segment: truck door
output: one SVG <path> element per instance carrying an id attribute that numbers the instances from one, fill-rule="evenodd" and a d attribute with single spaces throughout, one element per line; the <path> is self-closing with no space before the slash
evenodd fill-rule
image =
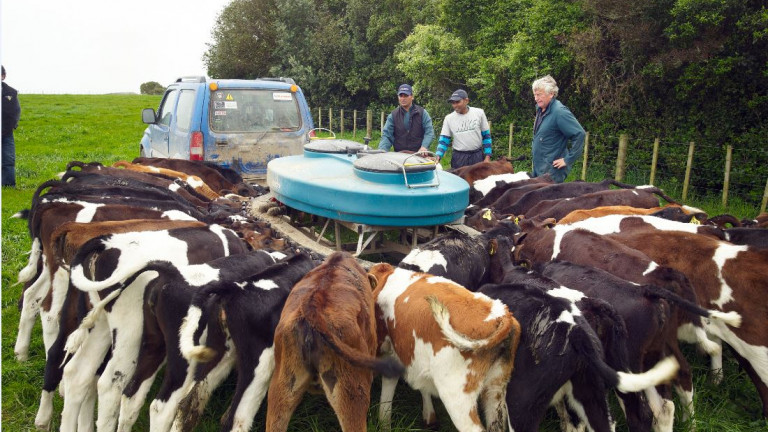
<path id="1" fill-rule="evenodd" d="M 169 157 L 169 133 L 172 121 L 174 117 L 175 108 L 177 103 L 179 91 L 178 89 L 171 89 L 165 95 L 159 109 L 157 116 L 157 122 L 150 126 L 150 139 L 153 157 Z"/>

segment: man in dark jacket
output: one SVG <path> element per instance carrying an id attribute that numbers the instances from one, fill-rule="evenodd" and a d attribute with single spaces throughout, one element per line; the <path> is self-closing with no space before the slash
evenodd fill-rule
<path id="1" fill-rule="evenodd" d="M 2 132 L 2 187 L 8 186 L 13 187 L 16 185 L 15 176 L 15 151 L 14 130 L 18 125 L 20 117 L 20 105 L 18 99 L 17 91 L 5 83 L 6 73 L 4 66 L 2 66 Z"/>
<path id="2" fill-rule="evenodd" d="M 535 177 L 550 173 L 553 179 L 559 183 L 564 181 L 571 169 L 573 164 L 582 154 L 586 133 L 569 109 L 556 99 L 558 92 L 557 84 L 551 76 L 548 75 L 534 81 L 532 87 L 537 106 L 532 147 L 533 173 Z"/>
<path id="3" fill-rule="evenodd" d="M 379 149 L 387 150 L 394 146 L 394 150 L 400 152 L 419 153 L 428 151 L 434 136 L 434 131 L 431 117 L 424 108 L 413 103 L 413 88 L 408 84 L 401 84 L 398 89 L 398 95 L 399 107 L 390 113 L 387 118 L 379 145 Z"/>

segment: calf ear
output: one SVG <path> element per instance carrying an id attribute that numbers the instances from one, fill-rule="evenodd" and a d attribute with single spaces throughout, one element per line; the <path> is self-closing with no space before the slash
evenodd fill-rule
<path id="1" fill-rule="evenodd" d="M 378 284 L 378 282 L 377 278 L 373 275 L 369 273 L 367 275 L 372 290 L 375 290 Z"/>
<path id="2" fill-rule="evenodd" d="M 488 248 L 487 250 L 490 256 L 494 255 L 497 252 L 499 247 L 498 244 L 497 239 L 493 238 L 488 243 Z"/>

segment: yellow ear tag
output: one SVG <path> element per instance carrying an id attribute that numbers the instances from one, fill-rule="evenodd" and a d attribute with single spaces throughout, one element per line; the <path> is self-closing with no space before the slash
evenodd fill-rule
<path id="1" fill-rule="evenodd" d="M 482 217 L 487 220 L 491 220 L 492 218 L 492 213 L 491 209 L 487 209 L 485 213 L 484 213 Z"/>
<path id="2" fill-rule="evenodd" d="M 692 217 L 690 221 L 691 224 L 697 225 L 701 225 L 701 223 L 696 217 Z"/>
<path id="3" fill-rule="evenodd" d="M 490 245 L 489 255 L 494 255 L 495 253 L 495 245 L 496 244 L 492 243 Z"/>
<path id="4" fill-rule="evenodd" d="M 519 225 L 519 217 L 515 217 L 514 222 L 517 225 Z"/>

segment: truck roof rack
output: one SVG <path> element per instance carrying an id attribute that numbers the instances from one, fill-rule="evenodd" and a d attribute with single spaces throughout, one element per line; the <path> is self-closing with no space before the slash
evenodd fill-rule
<path id="1" fill-rule="evenodd" d="M 260 77 L 259 80 L 273 81 L 277 81 L 284 82 L 290 84 L 295 84 L 295 82 L 292 78 L 288 77 Z"/>
<path id="2" fill-rule="evenodd" d="M 186 77 L 181 77 L 176 80 L 175 82 L 199 82 L 201 83 L 206 81 L 206 78 L 203 76 L 184 76 Z"/>

